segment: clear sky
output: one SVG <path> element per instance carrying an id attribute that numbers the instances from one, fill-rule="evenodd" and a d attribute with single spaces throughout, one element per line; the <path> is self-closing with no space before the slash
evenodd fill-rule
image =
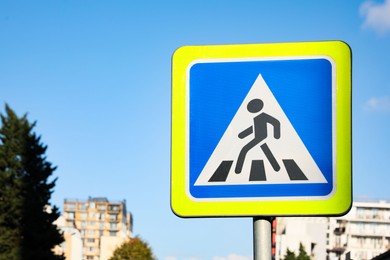
<path id="1" fill-rule="evenodd" d="M 390 172 L 385 163 L 390 157 L 390 1 L 340 1 L 334 0 L 304 1 L 194 0 L 182 1 L 116 0 L 112 1 L 90 0 L 33 1 L 3 0 L 0 5 L 0 111 L 4 112 L 4 104 L 8 103 L 20 116 L 27 112 L 30 121 L 37 121 L 36 131 L 48 146 L 47 160 L 58 166 L 55 175 L 58 179 L 51 202 L 62 208 L 64 198 L 86 199 L 90 196 L 105 196 L 111 200 L 126 199 L 128 209 L 134 214 L 134 232 L 150 243 L 159 260 L 246 260 L 252 258 L 252 218 L 179 219 L 170 211 L 170 141 L 171 103 L 171 56 L 177 48 L 184 45 L 227 44 L 333 40 L 343 40 L 352 47 L 353 59 L 353 192 L 355 198 L 389 199 Z"/>

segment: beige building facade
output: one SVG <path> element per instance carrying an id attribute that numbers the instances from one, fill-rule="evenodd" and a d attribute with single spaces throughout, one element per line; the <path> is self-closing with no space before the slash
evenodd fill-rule
<path id="1" fill-rule="evenodd" d="M 66 221 L 64 217 L 65 216 L 60 216 L 54 223 L 62 233 L 64 238 L 64 242 L 60 245 L 55 247 L 54 250 L 55 254 L 60 255 L 64 255 L 66 259 L 78 260 L 82 260 L 82 241 L 80 233 L 75 227 L 71 227 L 66 225 Z"/>

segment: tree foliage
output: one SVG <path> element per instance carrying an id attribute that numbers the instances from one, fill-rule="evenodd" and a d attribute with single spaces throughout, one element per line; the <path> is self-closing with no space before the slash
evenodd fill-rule
<path id="1" fill-rule="evenodd" d="M 295 253 L 288 248 L 287 249 L 286 254 L 284 258 L 282 259 L 285 260 L 296 260 L 296 258 Z"/>
<path id="2" fill-rule="evenodd" d="M 310 260 L 310 256 L 307 253 L 302 243 L 300 243 L 299 250 L 299 254 L 297 258 L 297 260 Z"/>
<path id="3" fill-rule="evenodd" d="M 294 255 L 296 254 L 288 248 L 287 249 L 285 257 L 284 256 L 283 260 L 310 260 L 310 256 L 307 253 L 302 243 L 301 242 L 299 248 L 299 252 L 298 256 Z"/>
<path id="4" fill-rule="evenodd" d="M 153 253 L 151 247 L 139 237 L 135 237 L 134 239 L 130 239 L 130 241 L 124 243 L 114 251 L 113 256 L 108 260 L 153 260 L 157 259 L 153 256 Z"/>
<path id="5" fill-rule="evenodd" d="M 63 241 L 62 235 L 53 223 L 59 216 L 58 208 L 50 206 L 49 201 L 55 185 L 56 179 L 48 181 L 55 169 L 46 159 L 45 154 L 47 147 L 41 143 L 40 138 L 33 131 L 35 125 L 28 122 L 26 114 L 20 119 L 15 113 L 7 104 L 5 108 L 6 114 L 0 114 L 1 119 L 0 138 L 0 260 L 21 260 L 40 259 L 44 260 L 65 258 L 53 255 L 52 249 Z"/>

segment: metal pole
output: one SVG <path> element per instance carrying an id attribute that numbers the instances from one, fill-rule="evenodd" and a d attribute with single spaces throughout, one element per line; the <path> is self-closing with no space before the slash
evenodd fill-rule
<path id="1" fill-rule="evenodd" d="M 253 236 L 254 246 L 253 244 L 254 252 L 254 260 L 272 260 L 272 245 L 271 241 L 272 233 L 272 217 L 253 217 Z"/>

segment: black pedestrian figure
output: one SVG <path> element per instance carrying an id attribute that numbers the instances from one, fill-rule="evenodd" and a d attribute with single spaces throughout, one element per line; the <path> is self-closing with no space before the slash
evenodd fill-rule
<path id="1" fill-rule="evenodd" d="M 280 122 L 273 117 L 265 113 L 261 113 L 254 117 L 253 121 L 253 125 L 249 127 L 240 133 L 239 133 L 238 137 L 242 139 L 254 133 L 254 138 L 247 144 L 242 148 L 238 157 L 236 166 L 234 171 L 238 174 L 241 173 L 244 162 L 247 152 L 259 144 L 268 137 L 267 128 L 267 122 L 273 126 L 273 132 L 274 138 L 279 139 L 280 137 Z M 279 171 L 280 167 L 278 163 L 266 143 L 263 143 L 260 147 L 266 156 L 271 165 L 275 171 Z M 257 113 L 261 111 L 264 105 L 262 100 L 258 99 L 254 99 L 249 102 L 247 106 L 247 110 L 252 113 Z"/>

